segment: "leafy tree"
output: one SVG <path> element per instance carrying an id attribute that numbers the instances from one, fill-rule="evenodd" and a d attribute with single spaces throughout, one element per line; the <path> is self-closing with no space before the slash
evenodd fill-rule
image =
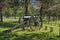
<path id="1" fill-rule="evenodd" d="M 0 0 L 0 22 L 4 21 L 3 20 L 2 13 L 3 4 L 4 0 Z"/>

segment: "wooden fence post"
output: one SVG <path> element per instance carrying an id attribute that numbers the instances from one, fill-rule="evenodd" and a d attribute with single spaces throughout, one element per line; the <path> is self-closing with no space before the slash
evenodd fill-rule
<path id="1" fill-rule="evenodd" d="M 53 32 L 53 26 L 50 27 L 50 32 Z"/>
<path id="2" fill-rule="evenodd" d="M 47 26 L 45 26 L 45 30 L 47 30 Z"/>

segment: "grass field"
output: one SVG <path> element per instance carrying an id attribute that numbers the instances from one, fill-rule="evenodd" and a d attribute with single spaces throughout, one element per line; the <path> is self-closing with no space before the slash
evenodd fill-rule
<path id="1" fill-rule="evenodd" d="M 59 30 L 58 21 L 53 21 L 55 22 L 51 21 L 50 23 L 44 22 L 43 28 L 41 30 L 37 31 L 18 31 L 21 29 L 15 29 L 17 30 L 10 32 L 12 33 L 5 33 L 1 32 L 12 27 L 16 25 L 17 23 L 18 25 L 18 19 L 11 19 L 13 20 L 8 19 L 4 19 L 4 22 L 0 23 L 0 40 L 60 40 L 60 37 L 57 37 L 58 34 L 59 36 Z M 53 26 L 53 30 L 54 28 L 53 32 L 50 32 L 50 26 Z M 45 26 L 48 26 L 48 30 L 45 30 Z"/>

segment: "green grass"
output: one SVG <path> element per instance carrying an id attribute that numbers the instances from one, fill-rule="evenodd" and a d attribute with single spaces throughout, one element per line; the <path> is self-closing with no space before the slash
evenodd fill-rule
<path id="1" fill-rule="evenodd" d="M 28 32 L 23 32 L 25 33 L 20 34 L 22 33 L 18 34 L 20 33 L 11 33 L 7 34 L 3 33 L 0 33 L 0 40 L 57 40 L 58 39 L 59 40 L 59 38 L 54 36 L 54 35 L 47 33 L 41 32 L 43 33 L 36 32 L 38 33 L 30 32 L 32 33 Z M 2 36 L 2 34 L 3 34 L 3 35 Z"/>
<path id="2" fill-rule="evenodd" d="M 20 28 L 15 30 L 15 31 L 10 32 L 12 33 L 5 33 L 1 32 L 12 27 L 16 25 L 17 23 L 18 25 L 18 20 L 16 19 L 10 20 L 4 19 L 4 22 L 0 23 L 0 40 L 60 40 L 60 37 L 56 37 L 59 33 L 59 29 L 58 22 L 56 21 L 53 22 L 52 20 L 50 23 L 44 22 L 43 28 L 41 30 L 37 31 L 20 31 L 21 29 Z M 50 30 L 50 26 L 53 26 L 54 30 L 51 34 Z M 45 26 L 48 26 L 48 30 L 45 30 Z"/>

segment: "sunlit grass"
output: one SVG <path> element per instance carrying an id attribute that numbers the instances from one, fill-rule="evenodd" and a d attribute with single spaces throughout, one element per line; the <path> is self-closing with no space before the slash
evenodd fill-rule
<path id="1" fill-rule="evenodd" d="M 0 23 L 0 40 L 50 40 L 51 37 L 51 40 L 60 40 L 60 38 L 55 37 L 58 35 L 59 35 L 59 28 L 58 21 L 53 21 L 55 22 L 51 21 L 48 23 L 49 22 L 44 22 L 43 27 L 42 29 L 41 27 L 41 30 L 34 31 L 30 31 L 24 30 L 26 31 L 20 31 L 23 29 L 19 28 L 15 30 L 10 33 L 3 33 L 2 31 L 6 30 L 12 27 L 13 27 L 18 24 L 18 19 L 12 19 L 14 20 L 10 19 L 4 19 L 4 22 L 2 23 Z M 50 32 L 50 27 L 53 26 L 53 32 Z M 48 29 L 46 30 L 45 31 L 45 26 L 48 26 Z M 27 27 L 27 29 L 28 29 L 28 28 Z"/>

